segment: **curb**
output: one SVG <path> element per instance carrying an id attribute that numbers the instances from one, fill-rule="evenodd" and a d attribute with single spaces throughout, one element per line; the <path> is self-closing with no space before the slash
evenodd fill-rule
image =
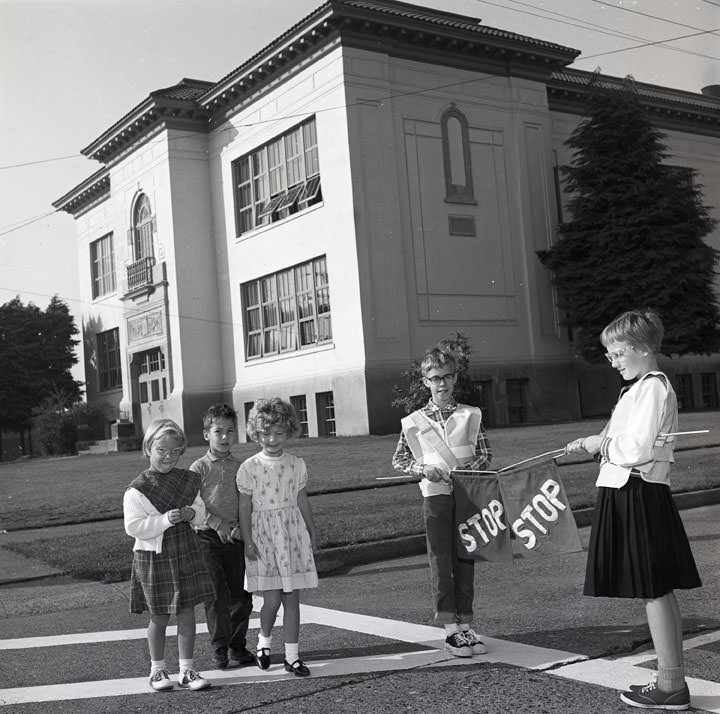
<path id="1" fill-rule="evenodd" d="M 340 574 L 352 567 L 392 559 L 421 555 L 426 553 L 426 537 L 424 533 L 389 539 L 359 543 L 327 548 L 318 551 L 315 555 L 316 568 L 319 576 L 326 577 Z M 679 510 L 720 504 L 720 487 L 705 490 L 676 493 L 673 497 Z M 41 575 L 0 578 L 0 587 L 15 584 L 59 578 L 68 575 L 61 570 Z M 594 509 L 590 507 L 574 510 L 573 515 L 578 528 L 590 527 Z"/>

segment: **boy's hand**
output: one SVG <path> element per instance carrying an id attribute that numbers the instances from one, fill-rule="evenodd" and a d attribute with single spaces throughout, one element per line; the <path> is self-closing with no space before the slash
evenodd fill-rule
<path id="1" fill-rule="evenodd" d="M 230 535 L 231 539 L 235 541 L 242 541 L 242 535 L 239 526 L 236 526 L 231 529 Z"/>
<path id="2" fill-rule="evenodd" d="M 427 465 L 423 467 L 423 474 L 429 481 L 434 482 L 443 482 L 441 481 L 449 482 L 450 479 L 449 474 L 440 467 L 436 466 L 427 466 Z"/>
<path id="3" fill-rule="evenodd" d="M 253 541 L 245 541 L 245 555 L 248 559 L 253 560 L 258 560 L 259 554 L 257 547 Z"/>
<path id="4" fill-rule="evenodd" d="M 195 516 L 195 510 L 190 506 L 186 506 L 181 509 L 181 521 L 189 522 L 193 520 Z"/>
<path id="5" fill-rule="evenodd" d="M 571 454 L 582 454 L 586 453 L 592 455 L 596 454 L 600 449 L 602 438 L 600 435 L 592 435 L 587 437 L 577 439 L 567 444 L 566 449 L 566 453 Z"/>
<path id="6" fill-rule="evenodd" d="M 233 529 L 225 522 L 221 522 L 217 527 L 216 531 L 222 543 L 227 544 L 231 543 L 233 540 L 233 535 L 232 537 Z"/>

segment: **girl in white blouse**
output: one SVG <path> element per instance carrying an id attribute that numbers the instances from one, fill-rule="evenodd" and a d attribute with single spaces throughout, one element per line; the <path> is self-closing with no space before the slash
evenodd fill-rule
<path id="1" fill-rule="evenodd" d="M 623 388 L 609 421 L 601 433 L 577 439 L 567 445 L 567 453 L 592 455 L 602 464 L 596 484 L 599 488 L 590 538 L 584 594 L 594 596 L 644 598 L 649 627 L 657 657 L 657 676 L 648 685 L 634 685 L 620 696 L 625 703 L 641 708 L 686 709 L 691 702 L 684 675 L 682 621 L 674 590 L 699 587 L 701 583 L 685 531 L 669 487 L 669 472 L 673 459 L 674 437 L 665 435 L 677 431 L 677 400 L 669 379 L 658 367 L 657 356 L 661 346 L 664 327 L 656 313 L 644 310 L 633 310 L 620 315 L 603 330 L 600 339 L 607 351 L 605 356 L 629 384 Z"/>

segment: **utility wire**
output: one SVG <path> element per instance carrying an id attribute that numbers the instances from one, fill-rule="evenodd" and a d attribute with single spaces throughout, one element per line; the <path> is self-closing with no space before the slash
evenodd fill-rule
<path id="1" fill-rule="evenodd" d="M 640 11 L 631 9 L 622 5 L 613 5 L 608 3 L 607 0 L 589 0 L 592 2 L 605 7 L 612 9 L 630 13 L 657 20 L 696 31 L 705 31 L 701 28 L 660 17 L 649 13 L 645 13 Z"/>

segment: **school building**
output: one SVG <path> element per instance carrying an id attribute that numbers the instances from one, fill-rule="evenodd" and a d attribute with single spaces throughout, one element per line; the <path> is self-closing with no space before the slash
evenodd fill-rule
<path id="1" fill-rule="evenodd" d="M 105 407 L 109 436 L 130 439 L 158 415 L 176 419 L 197 443 L 202 412 L 212 401 L 230 401 L 242 417 L 255 398 L 279 395 L 294 402 L 309 436 L 382 434 L 399 431 L 399 412 L 389 407 L 402 372 L 440 338 L 462 332 L 473 348 L 472 374 L 482 388 L 489 425 L 574 419 L 607 413 L 620 385 L 614 371 L 579 362 L 557 308 L 550 275 L 535 253 L 551 245 L 565 206 L 557 169 L 572 159 L 564 143 L 578 122 L 591 73 L 567 68 L 581 52 L 571 48 L 483 25 L 478 19 L 387 0 L 330 0 L 217 82 L 185 79 L 153 92 L 81 151 L 102 167 L 52 205 L 75 217 L 81 279 L 87 400 Z M 656 125 L 666 132 L 671 164 L 696 169 L 708 204 L 720 194 L 720 100 L 716 87 L 693 93 L 638 83 L 638 92 Z M 685 408 L 717 407 L 718 357 L 698 355 L 666 364 Z M 709 240 L 720 249 L 720 229 Z"/>

